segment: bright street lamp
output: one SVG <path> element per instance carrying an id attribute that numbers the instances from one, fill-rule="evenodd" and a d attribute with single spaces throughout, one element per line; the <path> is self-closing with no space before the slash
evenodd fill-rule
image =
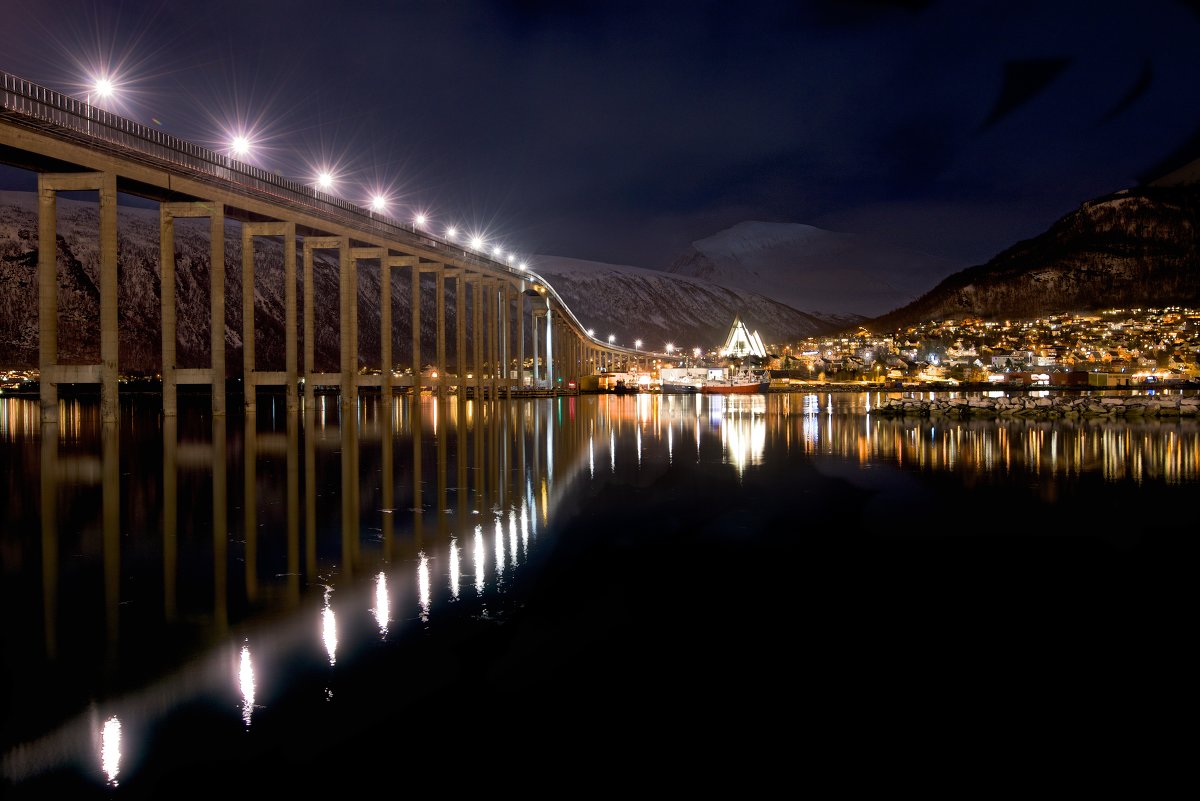
<path id="1" fill-rule="evenodd" d="M 608 342 L 611 344 L 615 342 L 615 335 L 611 333 L 608 337 Z"/>
<path id="2" fill-rule="evenodd" d="M 230 147 L 233 155 L 240 158 L 248 153 L 250 149 L 250 141 L 245 135 L 239 134 L 233 137 Z"/>
<path id="3" fill-rule="evenodd" d="M 115 88 L 113 83 L 108 77 L 101 77 L 94 80 L 86 95 L 88 126 L 88 133 L 91 134 L 92 100 L 92 94 L 95 93 L 99 100 L 104 100 L 112 96 Z"/>
<path id="4" fill-rule="evenodd" d="M 634 344 L 635 350 L 640 348 L 643 344 L 641 339 L 636 339 Z"/>
<path id="5" fill-rule="evenodd" d="M 333 182 L 333 177 L 331 173 L 327 171 L 323 171 L 318 174 L 317 179 L 318 188 L 324 191 L 328 191 L 332 188 Z"/>
<path id="6" fill-rule="evenodd" d="M 675 347 L 673 343 L 667 343 L 665 346 L 665 352 L 669 355 L 673 353 Z"/>
<path id="7" fill-rule="evenodd" d="M 376 195 L 372 198 L 371 205 L 372 210 L 376 212 L 383 212 L 387 206 L 387 199 L 381 195 Z"/>

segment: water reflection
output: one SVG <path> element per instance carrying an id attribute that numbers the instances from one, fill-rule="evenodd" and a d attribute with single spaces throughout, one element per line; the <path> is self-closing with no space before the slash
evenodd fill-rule
<path id="1" fill-rule="evenodd" d="M 119 772 L 121 755 L 120 747 L 121 741 L 121 724 L 117 717 L 113 716 L 106 721 L 102 729 L 101 765 L 108 785 L 115 787 L 119 784 L 117 778 Z"/>
<path id="2" fill-rule="evenodd" d="M 256 666 L 301 662 L 324 649 L 322 664 L 353 663 L 368 638 L 381 649 L 406 636 L 400 621 L 421 620 L 423 630 L 440 625 L 455 611 L 481 617 L 503 615 L 505 597 L 534 563 L 540 538 L 554 537 L 555 513 L 602 486 L 648 485 L 700 462 L 750 483 L 757 472 L 804 463 L 955 476 L 964 487 L 981 477 L 1022 487 L 1035 484 L 1044 498 L 1084 478 L 1116 483 L 1200 484 L 1200 429 L 1194 419 L 1067 420 L 884 418 L 870 412 L 885 396 L 815 393 L 728 398 L 699 396 L 588 397 L 505 402 L 398 398 L 389 407 L 370 397 L 345 410 L 324 396 L 300 415 L 273 412 L 269 402 L 247 417 L 160 416 L 154 411 L 127 411 L 119 425 L 101 423 L 95 404 L 64 401 L 60 424 L 39 425 L 35 402 L 5 398 L 0 409 L 0 460 L 5 478 L 4 604 L 32 612 L 0 633 L 4 653 L 23 655 L 10 666 L 2 771 L 10 783 L 55 768 L 72 754 L 95 773 L 97 721 L 80 708 L 33 709 L 12 699 L 34 690 L 54 698 L 48 675 L 75 686 L 111 686 L 101 757 L 105 782 L 128 781 L 130 766 L 121 766 L 121 732 L 150 730 L 177 705 L 203 694 L 228 699 L 232 653 L 236 655 L 241 731 L 273 710 L 257 706 Z M 445 559 L 448 587 L 430 580 L 439 559 Z M 459 595 L 463 579 L 474 585 L 473 598 Z M 330 603 L 336 590 L 341 621 Z"/>
<path id="3" fill-rule="evenodd" d="M 246 728 L 250 728 L 255 700 L 255 677 L 250 652 L 248 645 L 243 645 L 240 652 L 238 675 L 238 682 L 242 697 L 242 719 Z"/>

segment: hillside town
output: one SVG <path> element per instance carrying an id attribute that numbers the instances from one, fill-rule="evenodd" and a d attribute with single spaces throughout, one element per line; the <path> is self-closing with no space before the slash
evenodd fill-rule
<path id="1" fill-rule="evenodd" d="M 926 322 L 883 334 L 862 328 L 853 333 L 810 339 L 777 347 L 778 356 L 771 359 L 773 374 L 799 382 L 861 382 L 894 385 L 992 384 L 1010 386 L 1080 386 L 1107 387 L 1189 383 L 1200 380 L 1200 310 L 1174 307 L 1162 309 L 1121 309 L 1084 313 L 1068 313 L 1030 320 L 987 321 L 968 317 Z"/>

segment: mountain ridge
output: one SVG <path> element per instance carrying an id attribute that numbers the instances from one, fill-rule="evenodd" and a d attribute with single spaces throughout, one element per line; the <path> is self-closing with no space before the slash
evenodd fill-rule
<path id="1" fill-rule="evenodd" d="M 1054 313 L 1128 307 L 1159 307 L 1200 304 L 1200 184 L 1190 183 L 1167 186 L 1145 186 L 1122 190 L 1082 203 L 1079 208 L 1056 221 L 1042 234 L 1016 243 L 987 262 L 952 274 L 911 303 L 869 320 L 865 325 L 878 330 L 894 329 L 916 322 L 972 316 L 986 319 L 1033 318 Z"/>

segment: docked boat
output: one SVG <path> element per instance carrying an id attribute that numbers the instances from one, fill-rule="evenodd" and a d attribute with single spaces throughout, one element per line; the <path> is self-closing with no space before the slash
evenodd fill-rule
<path id="1" fill-rule="evenodd" d="M 711 375 L 701 383 L 700 392 L 708 394 L 749 394 L 764 393 L 768 391 L 769 379 L 765 374 L 761 375 L 748 371 L 726 373 L 722 375 Z"/>
<path id="2" fill-rule="evenodd" d="M 708 376 L 706 368 L 662 368 L 659 372 L 659 384 L 660 392 L 668 394 L 690 394 L 699 393 L 702 385 Z"/>

